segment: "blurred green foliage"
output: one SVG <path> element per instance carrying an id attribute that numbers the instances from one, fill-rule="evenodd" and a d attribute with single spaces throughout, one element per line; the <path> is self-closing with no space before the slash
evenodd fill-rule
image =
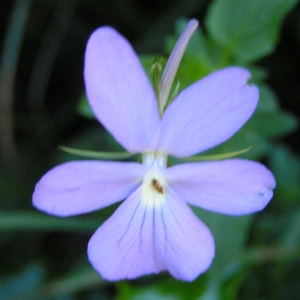
<path id="1" fill-rule="evenodd" d="M 0 171 L 1 203 L 0 222 L 1 269 L 0 274 L 0 300 L 13 299 L 153 299 L 158 300 L 189 299 L 193 300 L 244 299 L 297 299 L 299 294 L 300 262 L 300 156 L 292 150 L 284 137 L 292 133 L 297 129 L 300 110 L 291 112 L 282 108 L 283 99 L 279 99 L 268 81 L 269 71 L 260 61 L 275 50 L 279 39 L 283 21 L 287 14 L 294 9 L 300 16 L 298 0 L 214 0 L 205 2 L 206 13 L 203 18 L 203 8 L 195 16 L 195 9 L 201 1 L 184 1 L 159 3 L 166 13 L 150 25 L 164 27 L 164 20 L 169 21 L 173 15 L 174 33 L 163 39 L 164 47 L 155 54 L 147 53 L 140 56 L 147 74 L 157 54 L 168 56 L 189 17 L 198 17 L 202 24 L 193 37 L 182 60 L 177 76 L 181 90 L 215 70 L 232 65 L 239 65 L 248 68 L 252 74 L 252 82 L 260 87 L 260 101 L 254 114 L 247 124 L 231 139 L 204 154 L 224 153 L 252 147 L 240 157 L 264 161 L 276 176 L 277 185 L 274 198 L 266 210 L 256 215 L 237 217 L 224 216 L 193 208 L 195 212 L 210 228 L 216 241 L 216 257 L 211 268 L 192 283 L 178 282 L 165 273 L 155 276 L 147 276 L 136 280 L 113 283 L 103 281 L 88 263 L 85 250 L 90 234 L 116 210 L 113 206 L 83 217 L 62 219 L 46 216 L 33 210 L 30 199 L 34 184 L 46 170 L 59 163 L 80 158 L 56 150 L 59 144 L 81 149 L 104 151 L 123 151 L 122 147 L 96 122 L 83 92 L 83 84 L 70 95 L 66 91 L 57 101 L 55 97 L 61 93 L 61 87 L 54 78 L 45 79 L 44 83 L 52 92 L 42 99 L 38 77 L 32 81 L 37 87 L 31 91 L 40 91 L 40 95 L 31 92 L 26 104 L 17 99 L 15 110 L 16 141 L 22 167 L 14 160 L 3 162 Z M 97 1 L 78 1 L 76 9 L 85 12 L 76 20 L 69 37 L 56 37 L 56 42 L 47 53 L 40 52 L 41 62 L 35 65 L 37 69 L 45 64 L 49 70 L 55 67 L 49 63 L 62 43 L 66 48 L 71 35 L 83 42 L 94 28 L 102 24 L 89 21 L 101 15 L 104 24 L 109 19 L 105 14 L 105 8 L 112 15 L 116 14 L 107 2 L 102 16 Z M 58 22 L 70 11 L 72 1 L 66 1 L 62 4 L 54 1 L 42 1 L 31 6 L 35 23 L 28 23 L 29 34 L 18 37 L 30 41 L 38 34 L 36 25 L 43 22 L 37 16 L 40 11 L 50 24 L 48 33 L 54 32 Z M 147 29 L 142 14 L 142 6 L 135 1 L 124 1 L 115 9 L 123 12 L 117 17 L 126 21 L 128 33 L 136 24 L 142 24 Z M 80 51 L 74 56 L 79 60 L 76 70 L 81 78 L 84 44 L 80 44 Z M 30 83 L 25 80 L 16 83 L 16 99 L 22 98 L 24 87 Z M 63 69 L 74 67 L 65 64 L 66 57 L 71 55 L 62 51 L 62 56 L 56 58 Z M 121 30 L 121 21 L 115 21 L 111 23 Z M 49 11 L 55 12 L 53 20 L 48 16 Z M 27 52 L 35 51 L 27 44 Z M 148 13 L 149 7 L 145 4 L 144 10 Z M 64 97 L 74 99 L 68 102 Z M 84 29 L 87 35 L 82 37 Z M 156 13 L 154 3 L 152 9 Z"/>

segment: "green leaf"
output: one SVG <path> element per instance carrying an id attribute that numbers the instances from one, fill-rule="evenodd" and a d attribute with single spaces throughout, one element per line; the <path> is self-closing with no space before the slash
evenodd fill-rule
<path id="1" fill-rule="evenodd" d="M 36 264 L 29 264 L 25 269 L 20 272 L 9 277 L 4 278 L 0 282 L 0 300 L 19 299 L 25 299 L 19 296 L 37 287 L 41 282 L 45 276 L 44 271 L 40 265 Z"/>
<path id="2" fill-rule="evenodd" d="M 200 276 L 192 282 L 187 282 L 179 281 L 175 279 L 165 272 L 158 275 L 150 275 L 137 280 L 134 285 L 130 282 L 126 281 L 122 281 L 117 283 L 118 295 L 116 300 L 121 300 L 128 299 L 133 300 L 145 299 L 150 300 L 154 299 L 161 300 L 198 300 L 200 295 L 206 290 L 207 286 L 207 276 L 204 274 Z"/>
<path id="3" fill-rule="evenodd" d="M 293 249 L 297 248 L 298 247 L 299 249 L 300 241 L 300 234 L 299 236 L 300 228 L 300 210 L 298 207 L 296 210 L 291 212 L 291 215 L 289 219 L 289 225 L 283 237 L 282 238 L 282 245 L 285 249 L 293 251 Z M 299 170 L 300 172 L 300 167 Z"/>
<path id="4" fill-rule="evenodd" d="M 272 149 L 270 159 L 271 168 L 277 181 L 275 193 L 275 197 L 280 199 L 281 203 L 285 203 L 287 204 L 293 202 L 298 203 L 300 196 L 299 182 L 300 184 L 300 158 L 293 153 L 285 146 L 278 146 L 273 148 Z"/>
<path id="5" fill-rule="evenodd" d="M 268 74 L 266 70 L 260 67 L 251 65 L 246 65 L 247 69 L 250 71 L 251 75 L 251 81 L 257 83 L 264 81 L 268 76 Z"/>
<path id="6" fill-rule="evenodd" d="M 276 245 L 272 246 L 257 247 L 259 246 L 252 247 L 245 250 L 240 255 L 236 256 L 232 262 L 224 272 L 225 277 L 230 277 L 244 269 L 246 267 L 253 265 L 262 264 L 268 262 L 283 260 L 290 260 L 300 256 L 300 246 L 295 246 L 287 247 L 286 245 L 282 246 Z"/>
<path id="7" fill-rule="evenodd" d="M 64 144 L 71 148 L 88 149 L 93 151 L 112 152 L 125 152 L 125 149 L 120 146 L 113 137 L 112 135 L 105 130 L 103 130 L 99 124 L 95 124 L 95 126 L 91 126 L 80 131 L 75 136 L 70 139 L 63 141 Z M 82 158 L 78 156 L 78 157 L 68 153 L 58 150 L 54 152 L 55 160 L 55 164 L 64 163 L 62 162 L 73 160 L 82 160 Z"/>
<path id="8" fill-rule="evenodd" d="M 51 217 L 43 214 L 30 212 L 5 212 L 1 211 L 0 214 L 0 231 L 12 231 L 35 230 L 48 230 L 71 231 L 92 232 L 96 230 L 101 224 L 105 220 L 79 217 L 73 218 L 63 218 Z"/>
<path id="9" fill-rule="evenodd" d="M 218 214 L 203 210 L 193 206 L 193 210 L 197 215 L 208 227 L 211 231 L 213 235 L 215 240 L 216 250 L 216 254 L 212 265 L 208 271 L 211 275 L 215 279 L 221 276 L 226 267 L 231 263 L 242 250 L 245 242 L 248 236 L 249 228 L 252 223 L 253 215 L 241 216 L 237 217 Z"/>
<path id="10" fill-rule="evenodd" d="M 258 104 L 256 110 L 256 112 L 260 112 L 265 113 L 273 112 L 279 110 L 279 107 L 278 100 L 275 94 L 272 89 L 265 85 L 259 85 L 259 89 L 260 95 Z"/>
<path id="11" fill-rule="evenodd" d="M 148 300 L 154 300 L 152 299 L 159 300 L 179 300 L 181 299 L 177 296 L 172 295 L 164 294 L 159 290 L 158 289 L 153 287 L 154 286 L 148 286 L 150 287 L 145 287 L 136 291 L 131 291 L 130 294 L 130 300 L 141 300 L 139 299 Z M 117 299 L 122 300 L 127 298 L 122 297 L 122 296 Z"/>
<path id="12" fill-rule="evenodd" d="M 87 99 L 86 95 L 83 95 L 80 99 L 77 106 L 77 110 L 79 114 L 87 118 L 92 119 L 96 119 L 96 118 L 91 108 Z"/>
<path id="13" fill-rule="evenodd" d="M 258 111 L 254 113 L 254 114 L 250 120 L 246 125 L 246 128 L 250 128 L 255 131 L 260 133 L 263 137 L 271 138 L 278 137 L 289 133 L 296 129 L 298 124 L 296 117 L 289 113 L 281 111 L 276 111 L 267 113 L 263 113 Z"/>
<path id="14" fill-rule="evenodd" d="M 216 278 L 211 278 L 209 282 L 206 290 L 197 300 L 222 300 L 225 298 L 221 296 L 221 285 L 219 280 L 216 280 Z"/>
<path id="15" fill-rule="evenodd" d="M 218 146 L 207 151 L 202 154 L 207 155 L 223 153 L 229 153 L 237 149 L 241 149 L 251 147 L 249 151 L 242 154 L 240 158 L 245 158 L 255 160 L 259 159 L 262 156 L 266 154 L 269 150 L 269 144 L 267 140 L 258 132 L 254 131 L 252 128 L 246 127 L 247 125 L 237 132 L 234 136 L 227 141 Z"/>
<path id="16" fill-rule="evenodd" d="M 224 50 L 229 59 L 232 54 L 240 63 L 244 63 L 257 60 L 272 52 L 277 42 L 281 23 L 286 14 L 287 14 L 299 0 L 238 0 L 216 0 L 210 7 L 207 16 L 206 23 L 209 35 L 218 43 L 225 48 Z"/>
<path id="17" fill-rule="evenodd" d="M 60 295 L 72 294 L 74 293 L 94 286 L 98 286 L 104 283 L 103 282 L 99 274 L 94 271 L 91 267 L 75 272 L 72 272 L 64 277 L 60 278 L 48 283 L 43 286 L 38 290 L 38 294 L 45 295 L 53 295 L 51 296 Z"/>
<path id="18" fill-rule="evenodd" d="M 32 290 L 27 293 L 23 295 L 22 299 L 26 300 L 37 299 L 44 299 L 47 295 L 47 299 L 54 299 L 51 297 L 56 297 L 66 295 L 71 295 L 81 291 L 89 288 L 102 286 L 106 284 L 101 278 L 99 274 L 94 271 L 90 265 L 89 267 L 78 269 L 80 270 L 73 270 L 69 273 L 61 277 L 45 283 L 34 290 Z M 21 299 L 20 297 L 16 299 Z"/>

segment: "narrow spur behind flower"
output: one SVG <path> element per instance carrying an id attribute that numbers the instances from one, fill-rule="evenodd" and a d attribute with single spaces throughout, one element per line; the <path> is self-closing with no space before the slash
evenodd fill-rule
<path id="1" fill-rule="evenodd" d="M 61 217 L 77 215 L 97 210 L 125 199 L 110 218 L 93 234 L 88 245 L 88 257 L 94 268 L 107 280 L 133 279 L 143 275 L 166 271 L 179 280 L 192 281 L 209 268 L 215 253 L 214 241 L 209 229 L 193 213 L 187 203 L 215 212 L 233 215 L 249 214 L 263 209 L 272 198 L 275 180 L 271 172 L 262 164 L 242 159 L 185 163 L 171 167 L 166 166 L 168 155 L 183 158 L 202 152 L 227 140 L 242 127 L 252 114 L 257 104 L 259 96 L 257 87 L 246 84 L 251 74 L 241 67 L 231 67 L 217 71 L 191 85 L 180 93 L 169 105 L 163 114 L 158 109 L 164 106 L 156 96 L 136 54 L 127 40 L 111 27 L 103 27 L 96 30 L 89 39 L 86 50 L 84 75 L 88 100 L 97 118 L 122 146 L 130 153 L 142 153 L 142 163 L 128 162 L 105 162 L 93 160 L 70 162 L 58 166 L 46 173 L 37 184 L 33 196 L 33 205 L 44 212 Z M 199 23 L 192 19 L 181 37 L 175 48 L 168 65 L 174 60 L 177 64 L 168 74 L 173 79 L 179 63 L 176 55 L 182 56 L 187 43 Z M 158 94 L 166 101 L 169 93 L 163 83 Z M 168 81 L 168 90 L 172 82 Z"/>

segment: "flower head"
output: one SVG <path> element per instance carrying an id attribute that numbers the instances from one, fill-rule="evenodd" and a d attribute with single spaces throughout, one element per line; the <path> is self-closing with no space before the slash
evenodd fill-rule
<path id="1" fill-rule="evenodd" d="M 232 215 L 249 214 L 263 209 L 272 197 L 275 181 L 270 171 L 259 163 L 241 159 L 231 159 L 219 161 L 180 164 L 172 167 L 167 166 L 168 154 L 180 158 L 195 154 L 220 144 L 232 136 L 251 116 L 256 106 L 259 96 L 257 87 L 246 84 L 251 74 L 241 67 L 230 67 L 213 73 L 182 91 L 170 105 L 165 109 L 169 91 L 181 57 L 191 34 L 198 24 L 193 20 L 177 43 L 162 77 L 158 99 L 134 51 L 126 39 L 110 27 L 102 27 L 94 32 L 88 42 L 85 58 L 85 80 L 88 99 L 97 118 L 124 148 L 130 152 L 142 154 L 142 163 L 126 162 L 83 161 L 69 162 L 58 166 L 46 173 L 38 183 L 33 196 L 33 203 L 36 208 L 56 216 L 69 216 L 87 213 L 126 199 L 115 212 L 93 235 L 88 246 L 88 256 L 94 268 L 107 280 L 132 279 L 146 274 L 157 273 L 166 270 L 177 279 L 191 281 L 209 268 L 214 256 L 214 241 L 209 229 L 194 215 L 187 203 L 212 211 Z"/>

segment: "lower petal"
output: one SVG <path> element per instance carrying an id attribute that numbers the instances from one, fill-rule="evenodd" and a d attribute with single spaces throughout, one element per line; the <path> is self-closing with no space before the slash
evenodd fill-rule
<path id="1" fill-rule="evenodd" d="M 211 211 L 232 215 L 242 215 L 252 213 L 263 209 L 268 203 L 272 197 L 275 186 L 275 180 L 271 172 L 264 166 L 260 163 L 241 159 L 229 159 L 231 160 L 195 163 L 188 163 L 175 166 L 166 170 L 166 176 L 169 183 L 177 194 L 189 203 Z"/>
<path id="2" fill-rule="evenodd" d="M 75 161 L 62 164 L 52 169 L 43 176 L 37 184 L 33 196 L 33 205 L 38 209 L 47 213 L 58 216 L 69 216 L 81 214 L 93 211 L 107 206 L 124 199 L 134 191 L 139 185 L 146 170 L 145 167 L 137 163 L 108 162 L 92 161 Z"/>
<path id="3" fill-rule="evenodd" d="M 156 264 L 155 260 L 153 244 L 153 209 L 148 210 L 146 206 L 141 201 L 141 189 L 139 189 L 126 200 L 122 203 L 116 211 L 94 234 L 89 242 L 88 249 L 88 253 L 89 259 L 95 270 L 99 272 L 104 279 L 115 281 L 125 279 L 132 279 L 147 274 L 160 272 L 162 268 Z"/>
<path id="4" fill-rule="evenodd" d="M 112 280 L 133 279 L 146 274 L 158 273 L 167 269 L 175 278 L 186 281 L 191 281 L 206 270 L 210 265 L 214 256 L 214 243 L 212 235 L 206 226 L 198 220 L 187 205 L 172 192 L 168 192 L 166 202 L 159 204 L 141 202 L 141 188 L 124 201 L 119 207 L 112 217 L 108 220 L 95 232 L 88 245 L 88 253 L 89 259 L 93 266 L 105 279 Z"/>
<path id="5" fill-rule="evenodd" d="M 156 254 L 156 258 L 170 273 L 175 278 L 185 281 L 191 281 L 195 279 L 202 273 L 208 269 L 212 262 L 215 252 L 214 240 L 209 230 L 194 214 L 182 199 L 171 190 L 169 190 L 168 201 L 166 201 L 159 212 L 156 209 L 155 220 Z"/>

